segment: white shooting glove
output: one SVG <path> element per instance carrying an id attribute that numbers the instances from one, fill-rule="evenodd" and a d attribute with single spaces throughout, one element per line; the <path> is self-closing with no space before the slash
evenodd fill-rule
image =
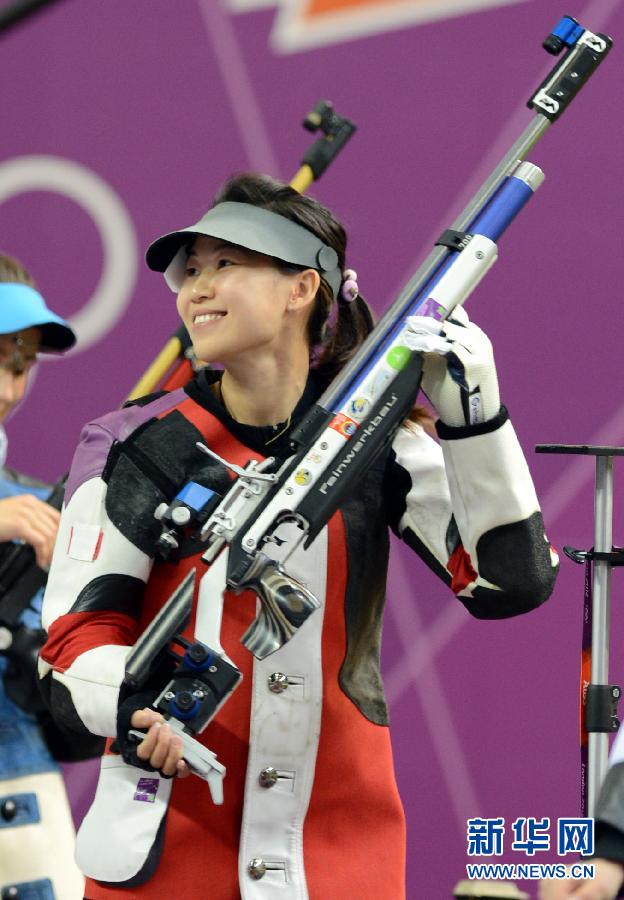
<path id="1" fill-rule="evenodd" d="M 481 329 L 469 320 L 468 316 L 462 307 L 456 307 L 451 314 L 451 318 L 441 322 L 430 317 L 420 316 L 409 317 L 404 335 L 405 342 L 410 349 L 423 353 L 423 368 L 422 389 L 438 413 L 442 422 L 451 427 L 459 427 L 481 423 L 494 418 L 500 411 L 500 400 L 497 376 L 491 342 Z"/>

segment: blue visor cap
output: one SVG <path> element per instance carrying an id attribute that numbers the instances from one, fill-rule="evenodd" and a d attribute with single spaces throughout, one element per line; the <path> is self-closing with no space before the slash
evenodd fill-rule
<path id="1" fill-rule="evenodd" d="M 291 264 L 316 269 L 328 283 L 337 299 L 342 279 L 336 251 L 326 244 L 311 231 L 276 213 L 250 204 L 226 201 L 213 207 L 194 225 L 160 237 L 149 246 L 146 255 L 147 265 L 154 271 L 163 272 L 167 284 L 174 292 L 178 292 L 182 284 L 188 248 L 193 236 L 202 235 L 220 239 L 256 252 L 267 255 Z"/>
<path id="2" fill-rule="evenodd" d="M 42 296 L 32 287 L 19 283 L 0 283 L 0 334 L 10 334 L 34 327 L 40 328 L 42 334 L 40 352 L 58 352 L 66 350 L 73 346 L 77 340 L 75 334 L 67 322 L 49 310 Z"/>

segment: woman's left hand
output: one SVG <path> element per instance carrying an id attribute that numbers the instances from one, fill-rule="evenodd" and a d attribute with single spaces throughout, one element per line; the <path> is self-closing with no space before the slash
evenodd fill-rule
<path id="1" fill-rule="evenodd" d="M 424 316 L 412 316 L 407 319 L 407 328 L 404 335 L 408 348 L 424 353 L 422 389 L 439 414 L 441 420 L 448 426 L 459 427 L 477 424 L 493 418 L 500 412 L 500 399 L 496 369 L 490 340 L 480 328 L 471 322 L 462 307 L 456 307 L 448 320 L 440 321 Z"/>
<path id="2" fill-rule="evenodd" d="M 145 737 L 136 749 L 137 755 L 142 762 L 147 762 L 167 778 L 176 775 L 183 778 L 189 775 L 190 771 L 183 758 L 183 746 L 181 738 L 173 733 L 161 714 L 151 708 L 144 708 L 134 712 L 131 719 L 131 725 L 135 728 L 147 730 Z"/>

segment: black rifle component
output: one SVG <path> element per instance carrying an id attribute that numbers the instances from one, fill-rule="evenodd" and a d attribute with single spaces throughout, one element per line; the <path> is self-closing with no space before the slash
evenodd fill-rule
<path id="1" fill-rule="evenodd" d="M 193 734 L 201 732 L 211 720 L 228 697 L 238 685 L 242 677 L 240 670 L 225 660 L 221 656 L 199 641 L 193 643 L 187 642 L 186 651 L 179 665 L 175 669 L 170 680 L 154 703 L 154 708 L 161 712 L 167 719 L 174 718 L 182 722 L 187 731 Z M 182 643 L 181 636 L 174 636 L 174 642 Z"/>
<path id="2" fill-rule="evenodd" d="M 302 158 L 301 164 L 310 166 L 315 180 L 322 175 L 334 158 L 341 150 L 356 130 L 355 124 L 348 118 L 338 115 L 329 101 L 321 100 L 304 119 L 303 124 L 306 129 L 312 132 L 319 130 L 323 131 L 323 136 L 311 145 Z"/>
<path id="3" fill-rule="evenodd" d="M 527 103 L 529 107 L 538 110 L 551 121 L 557 120 L 567 108 L 576 95 L 606 56 L 612 46 L 612 40 L 602 33 L 587 38 L 587 43 L 580 43 L 570 48 L 564 58 L 563 63 L 554 74 L 550 73 Z"/>
<path id="4" fill-rule="evenodd" d="M 148 679 L 155 661 L 177 634 L 183 631 L 190 619 L 194 592 L 195 570 L 193 569 L 178 586 L 136 642 L 126 660 L 124 682 L 135 691 L 141 689 Z"/>

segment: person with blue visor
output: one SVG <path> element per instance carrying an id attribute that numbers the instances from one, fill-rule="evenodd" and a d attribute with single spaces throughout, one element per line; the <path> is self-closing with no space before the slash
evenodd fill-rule
<path id="1" fill-rule="evenodd" d="M 38 900 L 79 900 L 83 895 L 83 879 L 73 860 L 75 834 L 63 779 L 42 727 L 41 707 L 36 695 L 35 656 L 41 641 L 41 590 L 14 622 L 2 609 L 10 584 L 0 586 L 0 891 L 3 897 L 37 896 Z M 0 567 L 13 550 L 16 542 L 32 545 L 38 567 L 48 569 L 58 529 L 60 513 L 45 502 L 51 487 L 6 466 L 7 440 L 3 425 L 25 396 L 30 374 L 39 353 L 63 353 L 75 344 L 76 337 L 68 323 L 49 309 L 25 268 L 11 256 L 0 254 Z"/>

